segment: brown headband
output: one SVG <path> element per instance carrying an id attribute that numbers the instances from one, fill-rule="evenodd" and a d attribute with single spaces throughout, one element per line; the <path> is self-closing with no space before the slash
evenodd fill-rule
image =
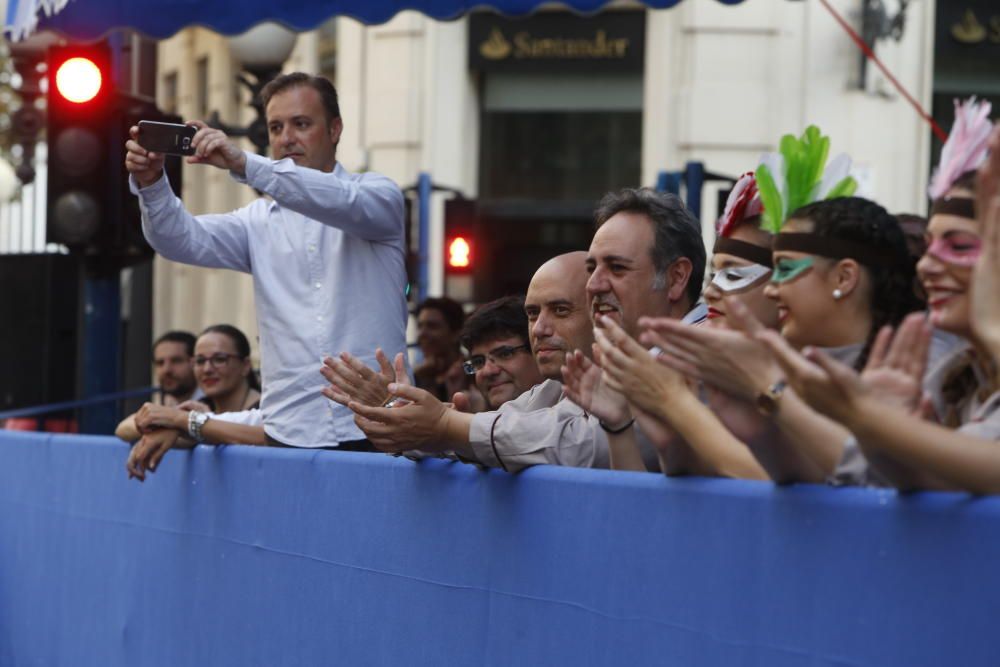
<path id="1" fill-rule="evenodd" d="M 962 197 L 943 197 L 935 200 L 932 204 L 930 214 L 932 216 L 936 214 L 952 215 L 973 220 L 976 220 L 974 201 L 972 198 Z"/>
<path id="2" fill-rule="evenodd" d="M 898 261 L 891 253 L 881 250 L 877 250 L 857 242 L 823 236 L 812 233 L 780 233 L 774 237 L 772 249 L 776 251 L 783 250 L 801 252 L 836 259 L 851 258 L 867 266 L 875 267 L 894 264 Z"/>
<path id="3" fill-rule="evenodd" d="M 772 252 L 770 248 L 726 237 L 717 237 L 713 250 L 716 253 L 720 252 L 726 253 L 773 269 Z"/>

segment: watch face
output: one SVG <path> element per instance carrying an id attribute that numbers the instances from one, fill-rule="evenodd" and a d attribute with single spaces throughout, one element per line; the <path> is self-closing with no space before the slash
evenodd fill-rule
<path id="1" fill-rule="evenodd" d="M 755 399 L 756 406 L 761 413 L 768 416 L 773 415 L 777 408 L 777 404 L 776 397 L 769 392 L 760 392 Z"/>
<path id="2" fill-rule="evenodd" d="M 759 411 L 763 414 L 769 416 L 773 415 L 778 410 L 778 402 L 787 384 L 786 380 L 779 380 L 770 386 L 767 391 L 759 393 L 755 400 L 756 405 Z"/>

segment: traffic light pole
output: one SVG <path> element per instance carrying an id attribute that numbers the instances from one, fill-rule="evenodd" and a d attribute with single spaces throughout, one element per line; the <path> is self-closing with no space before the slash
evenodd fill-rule
<path id="1" fill-rule="evenodd" d="M 88 269 L 86 260 L 82 265 L 82 339 L 80 343 L 80 369 L 79 394 L 85 398 L 118 391 L 120 355 L 119 345 L 121 305 L 120 290 L 120 272 L 116 270 L 109 273 L 95 273 Z M 113 432 L 117 423 L 117 403 L 106 403 L 82 409 L 80 417 L 80 432 L 108 434 Z"/>
<path id="2" fill-rule="evenodd" d="M 429 172 L 420 172 L 417 185 L 418 190 L 419 252 L 418 293 L 418 304 L 427 298 L 429 290 L 430 266 L 429 250 L 430 246 L 430 208 L 432 189 L 432 181 Z"/>

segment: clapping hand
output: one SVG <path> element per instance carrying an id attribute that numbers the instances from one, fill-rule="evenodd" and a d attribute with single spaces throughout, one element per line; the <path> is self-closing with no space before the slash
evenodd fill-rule
<path id="1" fill-rule="evenodd" d="M 444 434 L 448 432 L 447 422 L 455 412 L 427 391 L 408 385 L 393 383 L 386 387 L 393 397 L 403 399 L 406 403 L 392 407 L 374 407 L 352 400 L 346 404 L 355 414 L 355 422 L 377 449 L 391 454 L 420 448 L 427 443 L 439 444 Z"/>
<path id="2" fill-rule="evenodd" d="M 1000 366 L 1000 124 L 994 130 L 990 143 L 991 154 L 978 172 L 976 194 L 976 209 L 979 222 L 982 246 L 981 254 L 973 271 L 971 324 L 976 335 L 987 348 L 993 357 L 994 364 Z"/>
<path id="3" fill-rule="evenodd" d="M 320 372 L 331 384 L 322 389 L 322 393 L 329 399 L 346 406 L 352 401 L 359 404 L 369 406 L 383 406 L 390 397 L 388 387 L 391 382 L 407 386 L 409 382 L 402 353 L 398 353 L 392 365 L 380 347 L 376 352 L 376 359 L 381 369 L 377 374 L 354 356 L 346 352 L 342 352 L 339 358 L 325 357 Z"/>
<path id="4" fill-rule="evenodd" d="M 766 347 L 753 336 L 766 329 L 737 299 L 727 298 L 725 302 L 729 319 L 735 329 L 727 330 L 686 324 L 677 320 L 662 318 L 640 318 L 639 323 L 644 330 L 639 339 L 645 345 L 660 347 L 662 351 L 657 360 L 688 376 L 705 382 L 720 390 L 751 402 L 760 392 L 780 377 L 780 371 Z"/>
<path id="5" fill-rule="evenodd" d="M 589 359 L 578 349 L 566 355 L 566 364 L 561 368 L 564 381 L 564 389 L 568 397 L 585 411 L 594 415 L 605 424 L 616 426 L 632 418 L 626 398 L 608 382 L 602 371 L 601 367 Z M 599 354 L 595 344 L 595 354 Z"/>

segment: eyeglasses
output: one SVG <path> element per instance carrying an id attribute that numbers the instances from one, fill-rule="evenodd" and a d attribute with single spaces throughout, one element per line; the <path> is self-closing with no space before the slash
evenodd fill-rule
<path id="1" fill-rule="evenodd" d="M 516 346 L 499 346 L 490 351 L 485 355 L 474 355 L 462 364 L 462 368 L 467 375 L 473 375 L 485 366 L 487 359 L 495 363 L 504 362 L 510 360 L 518 351 L 531 349 L 529 343 Z"/>
<path id="2" fill-rule="evenodd" d="M 203 367 L 205 364 L 210 363 L 212 367 L 217 369 L 226 366 L 231 358 L 239 358 L 239 355 L 222 353 L 217 353 L 210 357 L 200 356 L 194 356 L 194 363 L 195 367 Z"/>

